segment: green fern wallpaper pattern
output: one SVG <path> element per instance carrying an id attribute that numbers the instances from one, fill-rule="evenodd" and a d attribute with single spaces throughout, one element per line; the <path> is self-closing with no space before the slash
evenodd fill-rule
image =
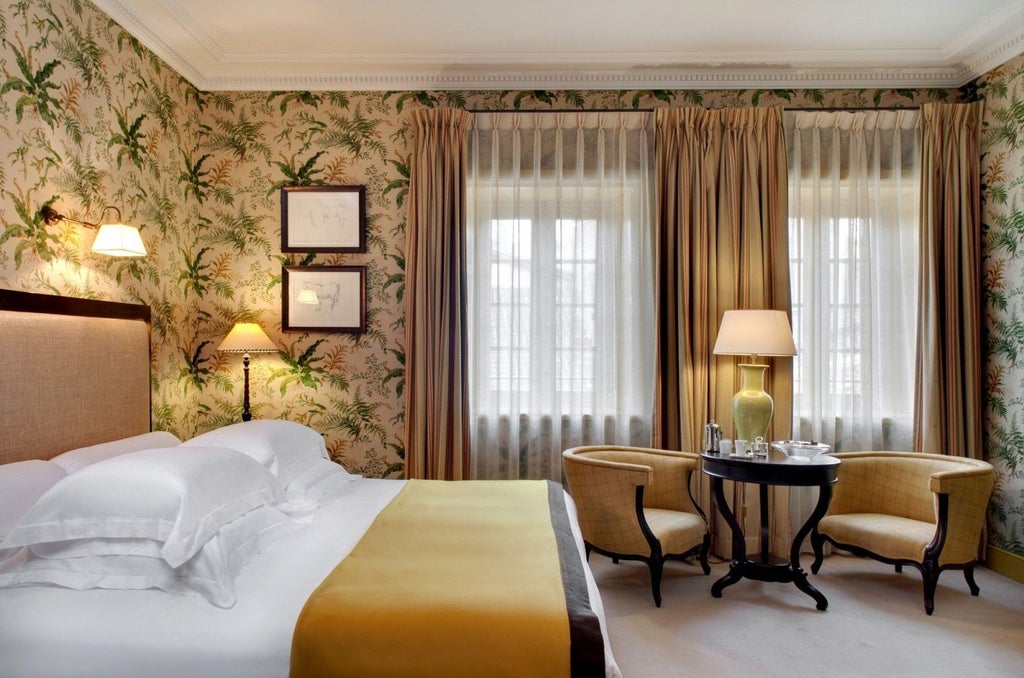
<path id="1" fill-rule="evenodd" d="M 154 426 L 185 438 L 241 418 L 241 360 L 214 350 L 235 321 L 259 321 L 282 352 L 253 358 L 251 403 L 258 418 L 282 417 L 306 423 L 325 434 L 332 456 L 353 471 L 378 478 L 403 474 L 404 287 L 405 211 L 410 108 L 447 105 L 478 110 L 780 105 L 803 108 L 917 105 L 930 100 L 957 100 L 960 92 L 945 90 L 699 90 L 361 92 L 199 92 L 101 12 L 83 0 L 0 0 L 0 68 L 4 69 L 0 97 L 0 287 L 72 296 L 147 303 L 153 308 L 153 380 Z M 280 244 L 279 188 L 297 185 L 361 185 L 366 186 L 368 246 L 365 254 L 323 255 L 282 254 Z M 282 265 L 366 265 L 368 332 L 360 335 L 282 332 L 280 312 Z M 37 213 L 44 202 L 71 216 L 95 220 L 105 205 L 117 205 L 127 222 L 140 226 L 150 252 L 144 259 L 112 259 L 89 253 L 92 232 L 67 223 L 46 227 Z M 1009 443 L 1024 412 L 1024 383 L 1011 383 L 1012 359 L 993 351 L 1005 364 L 1001 428 L 992 434 Z M 1003 248 L 1005 263 L 997 270 L 990 262 L 988 288 L 997 277 L 1005 289 L 1007 323 L 1019 312 L 1020 269 Z M 1013 149 L 1001 166 L 1006 206 L 1021 192 L 1020 147 L 1002 138 Z M 1024 496 L 1006 496 L 1011 482 L 1000 485 L 1005 500 L 996 513 L 1012 522 L 1018 551 Z M 1019 77 L 1000 73 L 978 89 L 986 96 L 1000 94 L 1011 108 Z M 1007 475 L 1019 468 L 1020 451 L 1008 452 Z"/>
<path id="2" fill-rule="evenodd" d="M 977 82 L 977 93 L 985 99 L 982 171 L 984 241 L 983 249 L 984 265 L 983 293 L 986 305 L 987 356 L 986 363 L 986 457 L 997 469 L 997 482 L 990 508 L 990 544 L 1024 557 L 1024 257 L 1024 90 L 1024 59 L 1023 55 L 988 73 Z"/>

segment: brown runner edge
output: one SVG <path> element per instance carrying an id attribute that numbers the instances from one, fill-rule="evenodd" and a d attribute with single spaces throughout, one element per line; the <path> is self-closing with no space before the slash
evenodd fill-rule
<path id="1" fill-rule="evenodd" d="M 550 479 L 547 483 L 551 520 L 558 548 L 562 581 L 566 600 L 570 631 L 571 676 L 575 678 L 601 677 L 605 675 L 604 646 L 599 619 L 591 607 L 586 577 L 566 506 L 564 488 Z"/>

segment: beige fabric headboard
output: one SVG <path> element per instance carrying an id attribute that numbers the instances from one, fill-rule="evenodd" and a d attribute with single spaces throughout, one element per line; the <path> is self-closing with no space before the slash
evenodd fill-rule
<path id="1" fill-rule="evenodd" d="M 110 441 L 151 431 L 150 345 L 150 310 L 147 306 L 0 290 L 0 464 L 29 459 L 48 459 L 70 449 Z"/>

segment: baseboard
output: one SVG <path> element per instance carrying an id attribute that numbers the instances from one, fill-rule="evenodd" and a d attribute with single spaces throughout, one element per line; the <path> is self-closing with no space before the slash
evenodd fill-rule
<path id="1" fill-rule="evenodd" d="M 985 566 L 992 571 L 1022 583 L 1024 583 L 1024 558 L 1020 555 L 1001 549 L 989 546 L 987 550 Z"/>

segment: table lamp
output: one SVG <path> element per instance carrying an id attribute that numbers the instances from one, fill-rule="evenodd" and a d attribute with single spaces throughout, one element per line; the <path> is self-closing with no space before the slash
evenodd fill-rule
<path id="1" fill-rule="evenodd" d="M 760 436 L 765 438 L 774 407 L 772 399 L 764 390 L 764 376 L 767 365 L 757 363 L 758 356 L 796 356 L 795 344 L 787 315 L 784 311 L 770 310 L 729 310 L 724 313 L 713 353 L 717 355 L 741 355 L 750 356 L 749 362 L 739 364 L 742 378 L 741 388 L 733 397 L 733 417 L 737 439 L 753 441 Z"/>
<path id="2" fill-rule="evenodd" d="M 244 391 L 242 421 L 251 421 L 249 377 L 250 353 L 262 353 L 276 352 L 280 350 L 256 323 L 236 323 L 232 329 L 218 347 L 218 351 L 233 353 L 243 353 L 244 385 Z"/>

